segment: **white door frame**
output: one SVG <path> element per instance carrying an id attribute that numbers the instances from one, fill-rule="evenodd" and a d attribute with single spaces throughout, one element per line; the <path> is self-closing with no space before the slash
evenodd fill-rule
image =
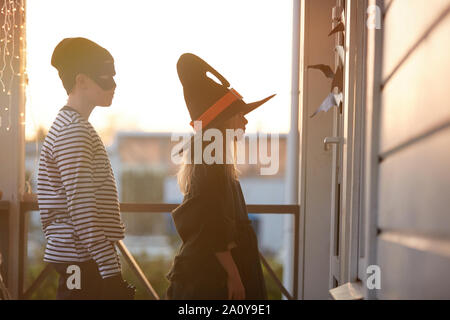
<path id="1" fill-rule="evenodd" d="M 332 222 L 330 231 L 332 248 L 339 245 L 339 253 L 338 257 L 330 251 L 330 277 L 329 281 L 330 289 L 336 286 L 334 279 L 338 279 L 338 285 L 348 288 L 362 287 L 359 275 L 364 268 L 364 264 L 360 264 L 360 257 L 364 250 L 360 250 L 362 238 L 360 225 L 362 221 L 363 193 L 364 134 L 365 98 L 366 28 L 366 15 L 367 1 L 345 0 L 345 40 L 344 45 L 345 53 L 342 115 L 336 109 L 335 114 L 335 123 L 334 134 L 341 138 L 342 144 L 333 147 L 333 186 L 331 218 Z M 350 282 L 351 286 L 344 285 Z M 334 234 L 339 229 L 338 235 Z M 338 192 L 338 182 L 340 187 Z M 336 212 L 340 213 L 338 217 Z"/>
<path id="2" fill-rule="evenodd" d="M 383 24 L 380 29 L 371 28 L 367 30 L 366 70 L 365 89 L 365 135 L 366 139 L 365 146 L 364 173 L 364 200 L 363 213 L 364 221 L 362 228 L 364 231 L 364 251 L 365 251 L 363 263 L 365 267 L 376 263 L 377 248 L 376 244 L 377 232 L 378 198 L 379 142 L 382 74 L 383 38 Z M 384 12 L 384 1 L 380 0 L 367 0 L 369 6 L 376 6 L 380 8 L 380 12 Z M 367 300 L 376 298 L 376 290 L 370 290 L 364 285 L 364 296 Z M 362 280 L 365 284 L 367 274 Z"/>
<path id="3" fill-rule="evenodd" d="M 309 118 L 329 93 L 330 81 L 316 70 L 307 69 L 308 65 L 325 63 L 332 66 L 333 60 L 333 40 L 327 36 L 331 26 L 331 9 L 335 0 L 301 0 L 300 21 L 300 108 L 299 116 L 300 136 L 299 198 L 300 208 L 300 239 L 301 247 L 299 257 L 300 272 L 299 277 L 300 299 L 329 299 L 328 288 L 330 237 L 330 220 L 331 168 L 332 156 L 330 152 L 324 151 L 323 138 L 332 134 L 332 112 L 318 114 L 313 118 Z"/>

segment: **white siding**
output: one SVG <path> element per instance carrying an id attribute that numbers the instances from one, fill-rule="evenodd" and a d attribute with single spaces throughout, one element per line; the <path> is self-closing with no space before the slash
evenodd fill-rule
<path id="1" fill-rule="evenodd" d="M 450 0 L 397 0 L 390 3 L 383 26 L 383 77 L 385 85 L 381 92 L 382 105 L 380 123 L 380 154 L 384 159 L 379 165 L 378 212 L 378 227 L 380 232 L 377 242 L 377 262 L 381 268 L 381 289 L 376 296 L 382 299 L 450 298 L 450 281 L 447 274 L 450 269 L 450 117 L 448 76 L 450 72 L 450 62 L 448 58 L 450 26 Z"/>
<path id="2" fill-rule="evenodd" d="M 379 199 L 379 227 L 383 230 L 393 230 L 413 231 L 423 234 L 446 236 L 450 236 L 450 128 L 448 128 L 393 155 L 385 160 L 380 166 Z"/>
<path id="3" fill-rule="evenodd" d="M 450 29 L 450 14 L 433 29 L 430 34 L 420 42 L 423 35 L 443 13 L 444 9 L 450 5 L 450 1 L 434 0 L 430 1 L 416 0 L 401 0 L 393 2 L 387 13 L 384 28 L 383 80 L 387 78 L 392 73 L 414 45 L 418 44 L 416 48 L 412 50 L 408 58 L 404 61 L 386 84 L 382 92 L 381 129 L 381 148 L 382 152 L 394 147 L 416 135 L 423 133 L 446 120 L 450 120 L 449 83 L 450 60 L 448 57 Z"/>
<path id="4" fill-rule="evenodd" d="M 447 275 L 450 269 L 450 247 L 449 242 L 438 238 L 422 237 L 414 235 L 400 234 L 385 232 L 378 238 L 378 252 L 379 258 L 378 263 L 381 270 L 381 291 L 378 296 L 379 299 L 449 299 L 450 278 Z"/>

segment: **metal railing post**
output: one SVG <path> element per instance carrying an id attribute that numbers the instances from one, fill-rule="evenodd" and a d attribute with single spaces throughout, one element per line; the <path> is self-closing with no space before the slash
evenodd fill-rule
<path id="1" fill-rule="evenodd" d="M 122 240 L 121 240 L 117 242 L 117 246 L 123 255 L 125 259 L 137 277 L 139 281 L 141 281 L 148 293 L 152 295 L 156 300 L 160 300 L 160 298 L 156 291 L 155 291 L 153 287 L 146 277 L 142 270 L 139 266 L 134 258 L 124 244 Z"/>

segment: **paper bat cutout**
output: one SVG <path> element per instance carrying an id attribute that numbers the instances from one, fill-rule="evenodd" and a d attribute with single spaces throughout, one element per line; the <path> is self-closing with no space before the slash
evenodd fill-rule
<path id="1" fill-rule="evenodd" d="M 336 106 L 339 106 L 343 101 L 343 94 L 344 93 L 340 92 L 336 94 L 333 94 L 336 102 Z"/>
<path id="2" fill-rule="evenodd" d="M 322 112 L 326 112 L 334 106 L 340 106 L 343 101 L 343 67 L 345 59 L 345 50 L 343 46 L 339 45 L 334 48 L 339 57 L 339 63 L 337 68 L 335 72 L 333 72 L 330 66 L 322 64 L 308 66 L 308 68 L 321 70 L 325 76 L 332 79 L 331 91 L 319 107 L 309 118 L 313 118 L 317 113 Z M 339 18 L 332 20 L 335 21 L 339 21 L 338 23 L 331 31 L 328 35 L 329 36 L 339 32 L 345 32 L 345 12 L 346 11 L 342 10 Z"/>
<path id="3" fill-rule="evenodd" d="M 336 87 L 337 87 L 339 92 L 343 91 L 343 67 L 340 65 L 339 65 L 335 73 L 331 86 L 331 91 Z"/>
<path id="4" fill-rule="evenodd" d="M 342 46 L 339 45 L 335 47 L 335 52 L 339 53 L 338 54 L 342 65 L 344 64 L 345 56 L 345 52 L 343 46 Z"/>
<path id="5" fill-rule="evenodd" d="M 343 21 L 339 22 L 337 26 L 327 35 L 330 36 L 335 33 L 340 32 L 344 32 L 345 30 L 345 26 L 343 22 L 341 22 Z"/>
<path id="6" fill-rule="evenodd" d="M 321 70 L 327 78 L 333 79 L 335 75 L 335 74 L 332 70 L 330 66 L 322 64 L 318 64 L 316 65 L 312 65 L 308 66 L 308 68 Z"/>
<path id="7" fill-rule="evenodd" d="M 338 14 L 338 17 L 333 19 L 333 21 L 338 22 L 343 22 L 345 26 L 345 9 L 341 7 L 339 7 L 339 10 L 340 14 Z"/>
<path id="8" fill-rule="evenodd" d="M 310 117 L 311 118 L 312 118 L 318 113 L 324 111 L 322 112 L 327 112 L 331 107 L 339 105 L 336 100 L 336 95 L 332 93 L 330 93 L 325 99 L 319 107 Z M 342 101 L 342 93 L 341 93 L 337 95 L 340 100 L 339 102 Z"/>
<path id="9" fill-rule="evenodd" d="M 330 90 L 331 91 L 336 87 L 337 87 L 339 92 L 343 90 L 343 69 L 341 65 L 339 65 L 336 71 L 337 72 L 333 72 L 330 66 L 322 64 L 316 64 L 318 65 L 314 65 L 308 66 L 308 69 L 317 69 L 323 72 L 324 75 L 328 78 L 329 78 L 333 79 Z"/>

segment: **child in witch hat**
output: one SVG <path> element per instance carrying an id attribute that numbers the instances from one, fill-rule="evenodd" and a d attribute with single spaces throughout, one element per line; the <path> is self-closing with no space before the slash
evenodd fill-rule
<path id="1" fill-rule="evenodd" d="M 195 162 L 195 149 L 191 145 L 185 153 L 186 162 L 182 164 L 178 176 L 179 185 L 184 197 L 183 203 L 172 212 L 174 223 L 183 243 L 167 276 L 170 282 L 166 295 L 168 299 L 267 299 L 267 294 L 260 262 L 256 235 L 250 223 L 245 202 L 234 163 L 230 163 L 223 158 L 223 162 L 210 164 L 201 157 L 201 163 Z M 184 96 L 193 126 L 201 123 L 201 131 L 216 129 L 223 133 L 222 137 L 226 137 L 225 130 L 244 130 L 247 121 L 244 115 L 261 105 L 273 97 L 271 96 L 257 102 L 246 104 L 234 89 L 229 89 L 230 84 L 223 76 L 198 56 L 188 53 L 181 56 L 177 65 L 178 74 L 184 90 Z M 216 82 L 207 76 L 207 72 L 213 74 L 222 84 Z M 218 150 L 227 153 L 227 141 L 223 141 L 224 150 Z M 201 138 L 201 154 L 205 149 L 205 144 Z"/>

